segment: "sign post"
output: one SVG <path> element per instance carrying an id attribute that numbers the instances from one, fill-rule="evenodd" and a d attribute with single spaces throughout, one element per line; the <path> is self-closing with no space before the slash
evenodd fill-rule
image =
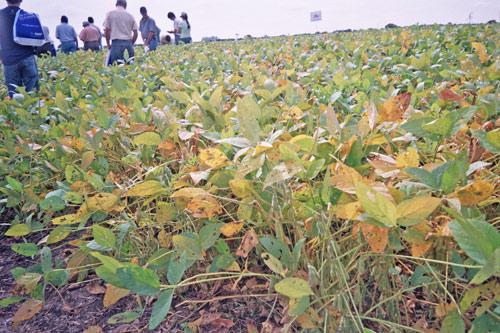
<path id="1" fill-rule="evenodd" d="M 318 26 L 318 22 L 321 21 L 322 21 L 322 11 L 315 11 L 310 13 L 310 21 L 312 22 L 316 22 L 316 32 L 319 31 Z"/>

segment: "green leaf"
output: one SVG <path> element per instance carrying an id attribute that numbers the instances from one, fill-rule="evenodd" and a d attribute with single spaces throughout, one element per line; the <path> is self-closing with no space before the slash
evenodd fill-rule
<path id="1" fill-rule="evenodd" d="M 20 237 L 25 236 L 31 233 L 31 227 L 25 224 L 16 224 L 12 226 L 5 232 L 5 236 L 12 237 Z"/>
<path id="2" fill-rule="evenodd" d="M 190 103 L 191 98 L 189 96 L 186 92 L 178 91 L 173 91 L 175 92 L 170 92 L 171 97 L 178 102 L 185 105 L 189 105 L 191 102 Z"/>
<path id="3" fill-rule="evenodd" d="M 7 182 L 13 190 L 19 193 L 21 193 L 23 190 L 23 184 L 18 181 L 15 179 L 9 176 L 6 177 Z"/>
<path id="4" fill-rule="evenodd" d="M 124 267 L 124 265 L 115 259 L 111 257 L 105 256 L 97 252 L 91 252 L 91 255 L 98 259 L 103 265 L 98 267 L 95 271 L 98 276 L 108 283 L 121 288 L 121 282 L 118 278 L 116 273 L 118 269 Z"/>
<path id="5" fill-rule="evenodd" d="M 23 298 L 18 296 L 13 296 L 15 297 L 10 297 L 4 298 L 0 300 L 0 308 L 6 308 L 11 305 L 19 302 L 23 300 Z"/>
<path id="6" fill-rule="evenodd" d="M 209 224 L 205 226 L 200 230 L 198 238 L 199 238 L 201 247 L 204 251 L 212 247 L 219 238 L 221 233 L 220 230 L 223 225 L 224 227 L 224 224 L 218 223 L 214 224 Z"/>
<path id="7" fill-rule="evenodd" d="M 32 243 L 16 243 L 18 244 L 13 244 L 11 247 L 12 251 L 13 251 L 19 254 L 27 257 L 31 257 L 37 254 L 39 249 L 38 248 L 36 244 Z"/>
<path id="8" fill-rule="evenodd" d="M 286 278 L 275 285 L 275 290 L 279 293 L 290 298 L 300 298 L 308 296 L 314 294 L 307 281 L 297 278 Z"/>
<path id="9" fill-rule="evenodd" d="M 484 314 L 478 317 L 473 321 L 471 331 L 470 329 L 469 333 L 486 333 L 484 332 L 493 333 L 498 333 L 499 331 L 500 324 L 500 320 L 496 317 L 491 314 L 487 313 Z"/>
<path id="10" fill-rule="evenodd" d="M 465 324 L 457 310 L 450 312 L 444 320 L 441 328 L 440 333 L 465 333 Z"/>
<path id="11" fill-rule="evenodd" d="M 326 161 L 323 159 L 316 159 L 318 160 L 314 160 L 309 166 L 306 173 L 306 178 L 312 180 L 317 177 L 319 173 L 320 173 L 324 166 Z"/>
<path id="12" fill-rule="evenodd" d="M 141 314 L 141 313 L 133 311 L 134 312 L 124 312 L 117 314 L 114 315 L 108 319 L 107 323 L 111 325 L 120 324 L 125 324 L 130 323 L 134 321 L 139 318 L 140 318 Z"/>
<path id="13" fill-rule="evenodd" d="M 68 271 L 63 269 L 58 269 L 60 270 L 54 270 L 46 274 L 45 277 L 46 282 L 50 283 L 56 286 L 56 287 L 60 287 L 64 285 L 68 282 L 69 277 L 69 273 Z"/>
<path id="14" fill-rule="evenodd" d="M 199 241 L 198 236 L 192 233 L 182 233 L 182 234 L 174 236 L 172 240 L 174 245 L 176 249 L 180 254 L 185 253 L 188 259 L 197 259 L 201 257 L 202 253 L 201 245 Z"/>
<path id="15" fill-rule="evenodd" d="M 495 296 L 500 294 L 500 283 L 494 280 L 487 283 L 467 290 L 462 297 L 460 301 L 460 310 L 464 313 L 468 311 L 474 304 L 476 304 L 479 299 L 484 298 L 494 299 L 493 298 L 497 297 Z"/>
<path id="16" fill-rule="evenodd" d="M 471 281 L 472 284 L 481 284 L 487 280 L 491 277 L 495 275 L 500 277 L 500 247 L 495 250 L 495 251 L 487 260 L 483 267 L 474 277 Z"/>
<path id="17" fill-rule="evenodd" d="M 288 313 L 288 315 L 292 317 L 296 317 L 301 315 L 306 312 L 306 311 L 310 306 L 310 299 L 309 295 L 301 298 L 291 298 L 289 302 Z"/>
<path id="18" fill-rule="evenodd" d="M 454 192 L 459 182 L 465 178 L 466 172 L 468 166 L 466 160 L 465 162 L 460 158 L 446 163 L 444 165 L 437 168 L 432 172 L 439 180 L 440 188 L 447 194 Z M 443 169 L 440 168 L 443 167 Z"/>
<path id="19" fill-rule="evenodd" d="M 157 146 L 162 142 L 161 139 L 160 135 L 154 132 L 146 132 L 137 136 L 133 139 L 133 143 L 136 145 Z"/>
<path id="20" fill-rule="evenodd" d="M 500 129 L 497 129 L 489 132 L 481 131 L 477 131 L 473 132 L 473 136 L 479 139 L 480 142 L 482 146 L 488 150 L 493 153 L 498 154 L 500 153 Z"/>
<path id="21" fill-rule="evenodd" d="M 160 296 L 153 306 L 151 315 L 149 323 L 149 330 L 155 330 L 161 323 L 167 315 L 170 309 L 174 293 L 174 289 L 169 289 L 162 292 Z"/>
<path id="22" fill-rule="evenodd" d="M 251 95 L 247 95 L 242 99 L 238 100 L 237 107 L 237 116 L 240 126 L 240 131 L 243 135 L 245 137 L 253 143 L 255 144 L 260 141 L 260 135 L 261 129 L 258 120 L 259 116 L 260 118 L 261 111 L 259 106 Z"/>
<path id="23" fill-rule="evenodd" d="M 115 247 L 116 243 L 116 238 L 113 232 L 109 229 L 98 225 L 94 225 L 92 228 L 92 232 L 94 239 L 95 242 L 101 246 L 105 248 L 113 249 Z"/>
<path id="24" fill-rule="evenodd" d="M 179 257 L 172 257 L 168 263 L 167 272 L 167 278 L 169 283 L 174 285 L 180 282 L 185 272 L 190 266 L 191 264 L 187 257 L 187 255 L 184 251 Z"/>
<path id="25" fill-rule="evenodd" d="M 140 266 L 133 264 L 128 264 L 127 266 L 120 268 L 116 270 L 117 277 L 120 281 L 120 285 L 118 287 L 129 290 L 143 296 L 153 296 L 157 294 L 160 290 L 160 282 L 158 277 L 155 272 L 149 269 L 140 267 Z"/>
<path id="26" fill-rule="evenodd" d="M 397 209 L 395 204 L 381 194 L 366 185 L 360 182 L 357 186 L 357 195 L 360 202 L 363 208 L 369 217 L 384 225 L 389 227 L 396 226 L 397 222 Z"/>
<path id="27" fill-rule="evenodd" d="M 66 226 L 67 225 L 60 225 L 51 231 L 47 240 L 47 244 L 54 244 L 63 240 L 68 237 L 71 233 L 71 229 Z"/>
<path id="28" fill-rule="evenodd" d="M 40 208 L 43 210 L 51 212 L 56 212 L 62 210 L 66 208 L 66 204 L 64 200 L 61 198 L 57 196 L 52 196 L 48 198 L 46 198 L 41 202 L 40 203 Z"/>
<path id="29" fill-rule="evenodd" d="M 482 265 L 486 265 L 493 254 L 500 246 L 500 233 L 493 226 L 486 222 L 478 219 L 456 219 L 449 224 L 449 226 L 455 239 L 462 250 L 471 258 Z"/>
<path id="30" fill-rule="evenodd" d="M 40 255 L 41 267 L 44 274 L 48 274 L 52 269 L 52 253 L 50 248 L 46 246 L 40 251 Z"/>
<path id="31" fill-rule="evenodd" d="M 445 116 L 445 117 L 434 120 L 428 123 L 423 125 L 422 128 L 426 131 L 432 134 L 438 135 L 445 138 L 450 136 L 452 132 L 454 124 L 452 119 L 449 117 Z"/>
<path id="32" fill-rule="evenodd" d="M 424 169 L 420 168 L 409 168 L 405 169 L 406 174 L 407 173 L 411 176 L 415 178 L 422 183 L 434 189 L 438 189 L 439 185 L 436 181 L 433 174 Z"/>

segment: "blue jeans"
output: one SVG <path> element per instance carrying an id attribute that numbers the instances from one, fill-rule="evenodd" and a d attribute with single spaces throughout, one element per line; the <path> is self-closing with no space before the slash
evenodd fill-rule
<path id="1" fill-rule="evenodd" d="M 37 65 L 36 61 L 35 56 L 30 56 L 13 65 L 4 66 L 4 71 L 5 81 L 9 91 L 9 96 L 12 97 L 16 92 L 17 87 L 24 86 L 27 92 L 37 89 L 38 91 L 39 83 L 39 78 Z"/>
<path id="2" fill-rule="evenodd" d="M 149 50 L 151 51 L 155 51 L 157 49 L 158 45 L 158 40 L 156 36 L 155 38 L 150 41 L 149 46 Z"/>
<path id="3" fill-rule="evenodd" d="M 61 45 L 61 49 L 63 53 L 67 54 L 72 53 L 77 51 L 77 47 L 76 42 L 72 41 L 68 41 L 70 42 L 62 42 Z"/>
<path id="4" fill-rule="evenodd" d="M 176 34 L 175 35 L 175 45 L 179 45 L 180 39 L 180 35 Z"/>
<path id="5" fill-rule="evenodd" d="M 125 57 L 124 55 L 126 50 L 128 53 L 128 58 L 129 58 L 128 62 L 133 61 L 134 55 L 135 57 L 134 48 L 131 40 L 113 40 L 112 43 L 108 62 L 108 66 L 112 65 L 116 62 L 125 62 Z"/>
<path id="6" fill-rule="evenodd" d="M 189 44 L 192 43 L 192 39 L 191 37 L 187 37 L 185 38 L 181 38 L 180 41 L 185 44 Z"/>

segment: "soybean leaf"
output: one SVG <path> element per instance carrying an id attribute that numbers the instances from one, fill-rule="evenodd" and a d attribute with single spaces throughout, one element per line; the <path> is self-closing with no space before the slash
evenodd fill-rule
<path id="1" fill-rule="evenodd" d="M 149 323 L 149 330 L 155 330 L 161 323 L 167 315 L 170 309 L 174 293 L 174 289 L 170 289 L 163 291 L 160 295 L 158 299 L 153 306 L 151 315 Z"/>

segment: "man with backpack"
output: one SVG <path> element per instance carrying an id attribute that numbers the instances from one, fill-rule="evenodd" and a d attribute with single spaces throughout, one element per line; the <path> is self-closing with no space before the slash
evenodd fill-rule
<path id="1" fill-rule="evenodd" d="M 35 48 L 31 46 L 20 45 L 14 41 L 14 25 L 17 13 L 21 10 L 20 7 L 22 0 L 7 0 L 7 5 L 4 9 L 0 10 L 0 57 L 3 64 L 4 70 L 5 81 L 8 88 L 9 96 L 12 97 L 16 92 L 17 87 L 24 86 L 27 92 L 38 89 L 39 81 L 38 69 L 34 54 Z"/>

